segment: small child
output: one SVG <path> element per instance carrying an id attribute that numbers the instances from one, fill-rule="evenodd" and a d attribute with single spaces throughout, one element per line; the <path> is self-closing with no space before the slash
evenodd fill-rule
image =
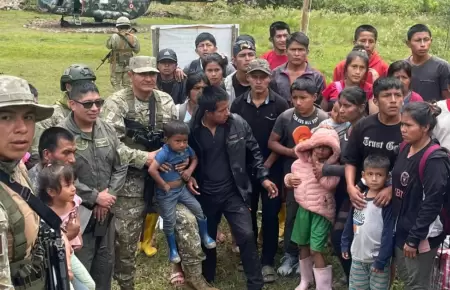
<path id="1" fill-rule="evenodd" d="M 149 173 L 155 181 L 157 185 L 156 194 L 156 199 L 158 203 L 161 216 L 163 220 L 163 230 L 166 236 L 169 248 L 169 258 L 172 263 L 180 263 L 180 259 L 175 241 L 174 229 L 176 221 L 175 210 L 177 203 L 182 203 L 194 214 L 198 222 L 200 237 L 204 245 L 208 249 L 216 248 L 216 242 L 207 234 L 207 222 L 200 205 L 194 196 L 190 193 L 185 184 L 190 178 L 198 163 L 195 153 L 188 144 L 189 126 L 181 121 L 175 120 L 168 123 L 164 126 L 164 135 L 166 139 L 166 143 L 156 155 L 154 160 L 149 167 Z M 190 164 L 188 168 L 182 172 L 178 172 L 174 170 L 175 165 L 181 163 L 188 158 L 190 159 Z M 158 171 L 160 166 L 165 163 L 172 165 L 172 170 L 166 173 Z"/>
<path id="2" fill-rule="evenodd" d="M 334 129 L 324 127 L 316 130 L 309 139 L 299 142 L 295 148 L 298 159 L 293 163 L 291 172 L 285 176 L 285 183 L 287 187 L 294 188 L 294 197 L 299 204 L 291 240 L 300 246 L 300 269 L 301 281 L 296 290 L 307 290 L 310 284 L 315 280 L 317 289 L 332 289 L 332 265 L 326 265 L 323 255 L 334 220 L 335 214 L 335 208 L 334 191 L 339 181 L 339 177 L 328 177 L 318 176 L 318 168 L 322 163 L 334 164 L 338 162 L 340 154 L 339 136 Z"/>
<path id="3" fill-rule="evenodd" d="M 341 119 L 339 111 L 340 111 L 340 106 L 338 101 L 330 101 L 330 103 L 334 103 L 332 105 L 332 110 L 329 112 L 330 118 L 323 121 L 319 124 L 318 128 L 320 127 L 329 126 L 336 130 L 338 134 L 339 138 L 342 138 L 345 134 L 347 130 L 350 126 L 350 122 L 346 122 Z"/>
<path id="4" fill-rule="evenodd" d="M 80 197 L 76 194 L 76 190 L 74 184 L 74 174 L 73 169 L 70 165 L 66 165 L 61 163 L 49 164 L 43 168 L 39 174 L 39 185 L 38 194 L 41 200 L 49 206 L 62 220 L 61 228 L 65 231 L 69 222 L 80 223 L 78 213 L 78 209 L 82 201 Z M 87 270 L 77 257 L 73 254 L 73 250 L 81 249 L 82 245 L 81 230 L 76 236 L 69 241 L 71 248 L 71 252 L 67 254 L 70 259 L 70 266 L 75 281 L 72 281 L 75 290 L 88 288 L 90 290 L 95 290 L 95 283 Z M 83 284 L 84 288 L 76 288 L 77 283 Z"/>
<path id="5" fill-rule="evenodd" d="M 364 193 L 367 204 L 365 208 L 361 210 L 353 209 L 348 217 L 342 236 L 341 243 L 342 255 L 344 259 L 350 259 L 349 251 L 350 249 L 352 261 L 349 280 L 349 289 L 389 289 L 390 271 L 390 261 L 393 251 L 395 220 L 392 215 L 392 208 L 391 203 L 383 208 L 377 207 L 373 201 L 376 196 L 385 186 L 386 180 L 388 179 L 390 162 L 386 156 L 369 155 L 365 160 L 363 165 L 364 169 L 361 176 L 363 177 L 361 187 L 365 188 Z"/>

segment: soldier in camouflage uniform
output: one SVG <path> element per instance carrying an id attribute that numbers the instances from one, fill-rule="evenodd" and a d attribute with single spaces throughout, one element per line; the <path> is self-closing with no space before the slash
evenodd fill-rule
<path id="1" fill-rule="evenodd" d="M 5 138 L 0 141 L 0 159 L 10 161 L 0 161 L 0 172 L 2 181 L 0 185 L 0 289 L 16 289 L 45 290 L 46 277 L 42 263 L 36 263 L 33 246 L 37 244 L 40 224 L 40 218 L 23 199 L 19 192 L 15 192 L 3 179 L 15 181 L 23 187 L 32 188 L 24 164 L 20 161 L 31 144 L 34 132 L 35 120 L 40 121 L 51 116 L 54 108 L 47 106 L 37 105 L 26 81 L 17 77 L 2 75 L 0 79 L 0 129 Z M 9 143 L 22 139 L 25 143 Z M 7 120 L 3 117 L 11 117 Z"/>
<path id="2" fill-rule="evenodd" d="M 149 164 L 157 151 L 148 154 L 143 147 L 127 135 L 125 120 L 132 120 L 146 127 L 152 123 L 150 115 L 154 117 L 155 130 L 161 130 L 164 123 L 176 118 L 176 108 L 170 95 L 155 89 L 157 76 L 156 61 L 155 57 L 137 56 L 130 60 L 130 69 L 129 74 L 132 86 L 115 93 L 106 100 L 101 116 L 107 122 L 114 126 L 119 136 L 129 148 L 127 152 L 122 151 L 119 155 L 128 157 L 128 163 L 139 171 L 129 167 L 127 178 L 123 190 L 119 192 L 116 204 L 116 259 L 114 276 L 122 289 L 134 289 L 135 267 L 135 254 L 142 227 L 142 221 L 145 214 L 144 189 L 144 179 L 148 174 L 142 167 Z M 198 233 L 197 221 L 190 211 L 182 205 L 177 205 L 176 235 L 179 251 L 188 281 L 194 289 L 203 290 L 214 290 L 215 288 L 208 287 L 201 274 L 201 263 L 204 258 Z M 153 104 L 155 112 L 151 113 L 150 108 Z M 184 274 L 179 271 L 178 276 Z"/>
<path id="3" fill-rule="evenodd" d="M 110 65 L 110 80 L 115 92 L 130 86 L 130 81 L 128 75 L 128 67 L 130 59 L 135 54 L 139 53 L 140 49 L 140 44 L 138 39 L 131 31 L 131 25 L 130 20 L 126 17 L 122 16 L 117 19 L 116 25 L 118 32 L 113 34 L 107 41 L 106 47 L 111 50 L 109 59 Z"/>
<path id="4" fill-rule="evenodd" d="M 30 165 L 33 165 L 39 161 L 38 147 L 39 139 L 43 131 L 48 128 L 56 126 L 58 124 L 68 116 L 71 110 L 68 105 L 69 97 L 69 93 L 73 85 L 84 82 L 95 82 L 96 78 L 94 71 L 84 64 L 71 64 L 63 73 L 60 79 L 60 88 L 63 94 L 61 98 L 53 104 L 54 112 L 51 118 L 36 123 L 35 135 L 33 141 L 30 151 L 31 156 Z"/>

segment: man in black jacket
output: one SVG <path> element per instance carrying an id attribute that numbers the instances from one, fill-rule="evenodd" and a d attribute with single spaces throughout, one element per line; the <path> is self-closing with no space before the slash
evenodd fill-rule
<path id="1" fill-rule="evenodd" d="M 261 266 L 254 240 L 250 210 L 250 195 L 252 191 L 251 182 L 246 170 L 247 166 L 247 160 L 250 160 L 256 177 L 272 198 L 278 196 L 278 190 L 274 183 L 267 179 L 269 171 L 264 167 L 263 160 L 258 144 L 253 135 L 250 127 L 246 121 L 236 114 L 230 114 L 228 96 L 225 90 L 219 87 L 206 87 L 198 101 L 198 109 L 191 121 L 191 132 L 189 138 L 189 143 L 198 156 L 199 162 L 196 172 L 196 176 L 200 183 L 193 178 L 188 182 L 189 189 L 196 194 L 200 194 L 199 199 L 208 221 L 208 233 L 212 236 L 216 236 L 218 224 L 222 215 L 225 215 L 240 251 L 243 266 L 247 279 L 247 289 L 252 290 L 260 290 L 264 285 Z M 215 249 L 205 250 L 206 258 L 203 265 L 203 274 L 208 282 L 214 281 L 217 256 Z M 251 156 L 246 156 L 248 151 Z"/>
<path id="2" fill-rule="evenodd" d="M 175 104 L 180 104 L 184 103 L 187 95 L 185 89 L 186 78 L 180 81 L 176 80 L 175 74 L 178 62 L 177 60 L 177 56 L 174 50 L 170 49 L 163 49 L 159 51 L 157 59 L 157 68 L 160 72 L 157 77 L 157 85 L 158 89 L 165 92 L 171 96 Z"/>

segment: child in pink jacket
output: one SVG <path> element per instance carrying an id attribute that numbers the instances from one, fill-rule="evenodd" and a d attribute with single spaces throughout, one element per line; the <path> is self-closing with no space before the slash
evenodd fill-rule
<path id="1" fill-rule="evenodd" d="M 301 282 L 295 290 L 306 290 L 315 277 L 316 289 L 321 290 L 331 290 L 332 280 L 332 270 L 331 265 L 327 266 L 322 253 L 325 249 L 334 220 L 335 212 L 335 201 L 334 197 L 335 189 L 339 181 L 339 177 L 321 177 L 323 163 L 334 164 L 338 162 L 340 154 L 339 136 L 333 128 L 318 128 L 312 135 L 310 139 L 299 142 L 295 147 L 295 151 L 298 158 L 291 167 L 291 172 L 285 176 L 285 185 L 294 189 L 294 197 L 299 204 L 291 240 L 300 246 L 300 266 Z"/>

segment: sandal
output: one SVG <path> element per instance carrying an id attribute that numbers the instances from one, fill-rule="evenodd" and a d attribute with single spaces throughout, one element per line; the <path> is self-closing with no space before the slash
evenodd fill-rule
<path id="1" fill-rule="evenodd" d="M 271 283 L 275 282 L 278 278 L 278 277 L 273 267 L 269 266 L 265 265 L 267 266 L 263 266 L 262 270 L 262 274 L 264 282 L 265 283 Z"/>
<path id="2" fill-rule="evenodd" d="M 170 282 L 169 282 L 172 286 L 176 288 L 181 287 L 183 287 L 185 283 L 184 275 L 183 272 L 178 272 L 171 274 L 170 278 Z"/>

